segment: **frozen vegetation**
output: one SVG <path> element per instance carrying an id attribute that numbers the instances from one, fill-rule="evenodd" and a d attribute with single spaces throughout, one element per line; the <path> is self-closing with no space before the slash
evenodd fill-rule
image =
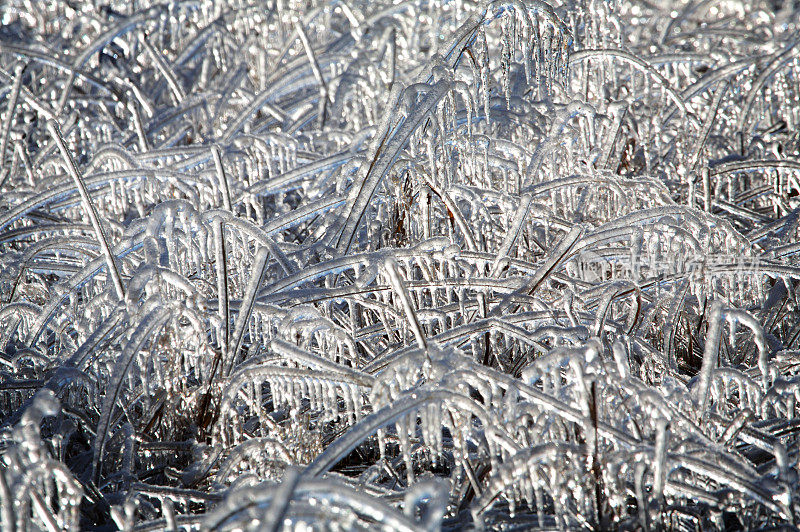
<path id="1" fill-rule="evenodd" d="M 441 0 L 237 0 L 133 1 L 1 0 L 0 16 L 0 530 L 88 530 L 528 530 L 532 529 L 703 530 L 773 529 L 800 525 L 800 8 L 795 1 Z"/>

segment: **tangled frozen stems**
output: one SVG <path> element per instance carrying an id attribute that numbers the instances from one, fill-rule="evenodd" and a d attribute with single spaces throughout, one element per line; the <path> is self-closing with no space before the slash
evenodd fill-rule
<path id="1" fill-rule="evenodd" d="M 337 2 L 44 2 L 8 0 L 0 10 L 0 529 L 219 530 L 313 528 L 345 530 L 534 529 L 764 529 L 799 525 L 800 330 L 798 290 L 800 242 L 800 59 L 797 44 L 800 16 L 793 2 L 680 1 L 651 4 L 621 0 Z"/>

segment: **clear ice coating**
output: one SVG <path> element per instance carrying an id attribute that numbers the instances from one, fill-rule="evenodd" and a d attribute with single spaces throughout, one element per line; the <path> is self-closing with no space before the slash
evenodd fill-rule
<path id="1" fill-rule="evenodd" d="M 494 0 L 304 0 L 92 0 L 0 1 L 0 531 L 99 529 L 144 530 L 695 530 L 788 529 L 800 524 L 800 4 L 786 0 Z"/>

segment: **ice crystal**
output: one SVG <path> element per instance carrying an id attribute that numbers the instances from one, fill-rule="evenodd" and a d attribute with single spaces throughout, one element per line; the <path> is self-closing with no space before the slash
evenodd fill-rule
<path id="1" fill-rule="evenodd" d="M 772 529 L 800 526 L 800 135 L 800 8 L 791 1 L 471 0 L 302 2 L 298 0 L 86 1 L 5 0 L 0 8 L 0 530 L 246 530 Z"/>

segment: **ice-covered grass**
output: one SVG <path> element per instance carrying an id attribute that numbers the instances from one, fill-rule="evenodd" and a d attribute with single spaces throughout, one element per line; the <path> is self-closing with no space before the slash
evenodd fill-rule
<path id="1" fill-rule="evenodd" d="M 451 0 L 297 2 L 293 0 L 69 1 L 4 0 L 0 10 L 0 529 L 298 530 L 761 529 L 800 525 L 800 296 L 800 7 L 793 1 Z"/>

